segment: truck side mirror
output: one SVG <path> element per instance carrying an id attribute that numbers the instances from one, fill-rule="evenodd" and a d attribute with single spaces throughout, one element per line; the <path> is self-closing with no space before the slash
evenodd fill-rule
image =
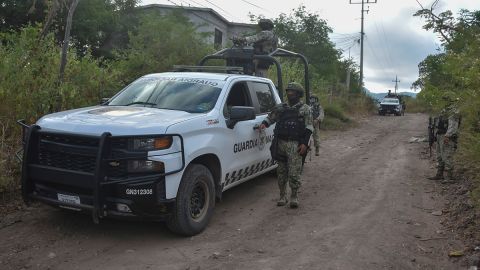
<path id="1" fill-rule="evenodd" d="M 98 103 L 101 105 L 106 105 L 110 99 L 111 98 L 101 98 L 100 102 Z"/>
<path id="2" fill-rule="evenodd" d="M 230 117 L 227 121 L 226 123 L 228 128 L 233 129 L 236 123 L 241 121 L 252 120 L 256 118 L 254 109 L 253 107 L 241 106 L 232 106 L 230 110 Z"/>

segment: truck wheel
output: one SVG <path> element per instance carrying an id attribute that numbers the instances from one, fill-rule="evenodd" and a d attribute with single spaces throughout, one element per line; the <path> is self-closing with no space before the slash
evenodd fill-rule
<path id="1" fill-rule="evenodd" d="M 215 190 L 213 177 L 209 169 L 203 165 L 199 164 L 190 164 L 187 168 L 183 176 L 178 190 L 175 204 L 171 215 L 167 220 L 167 225 L 169 229 L 181 235 L 190 236 L 197 234 L 204 230 L 208 224 L 213 212 L 215 204 Z"/>

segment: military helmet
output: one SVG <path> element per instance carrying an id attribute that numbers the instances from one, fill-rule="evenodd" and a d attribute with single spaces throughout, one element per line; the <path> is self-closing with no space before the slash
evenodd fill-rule
<path id="1" fill-rule="evenodd" d="M 297 92 L 297 94 L 300 96 L 298 97 L 303 97 L 305 91 L 301 84 L 295 82 L 291 82 L 287 85 L 286 90 L 286 91 L 291 90 Z"/>
<path id="2" fill-rule="evenodd" d="M 258 26 L 263 30 L 270 30 L 274 28 L 274 26 L 273 22 L 269 19 L 260 19 L 258 23 Z"/>
<path id="3" fill-rule="evenodd" d="M 318 102 L 319 100 L 319 98 L 315 95 L 311 95 L 310 98 L 310 102 Z"/>

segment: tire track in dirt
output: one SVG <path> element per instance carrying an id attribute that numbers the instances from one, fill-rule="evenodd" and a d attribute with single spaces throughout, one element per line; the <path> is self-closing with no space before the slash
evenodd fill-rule
<path id="1" fill-rule="evenodd" d="M 419 241 L 433 236 L 441 229 L 439 218 L 431 215 L 431 211 L 443 208 L 443 201 L 435 192 L 440 187 L 424 178 L 431 171 L 431 163 L 420 154 L 425 151 L 425 144 L 408 144 L 408 138 L 424 134 L 426 115 L 408 114 L 403 117 L 371 117 L 361 120 L 358 127 L 342 132 L 326 132 L 321 143 L 321 156 L 308 158 L 303 177 L 304 181 L 300 196 L 301 207 L 296 210 L 275 206 L 278 190 L 274 175 L 262 176 L 225 192 L 222 201 L 218 203 L 211 224 L 202 234 L 188 238 L 172 235 L 162 224 L 149 222 L 133 222 L 106 220 L 99 225 L 92 224 L 89 216 L 76 215 L 37 205 L 31 208 L 30 213 L 18 214 L 23 221 L 0 231 L 0 262 L 8 269 L 32 268 L 37 269 L 267 269 L 458 269 L 445 255 L 453 242 L 449 240 Z"/>

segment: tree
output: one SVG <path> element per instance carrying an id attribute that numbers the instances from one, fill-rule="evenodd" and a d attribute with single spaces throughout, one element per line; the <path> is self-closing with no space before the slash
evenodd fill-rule
<path id="1" fill-rule="evenodd" d="M 326 21 L 320 18 L 318 14 L 307 11 L 306 7 L 303 5 L 293 10 L 292 14 L 287 15 L 282 13 L 274 20 L 275 26 L 275 32 L 279 38 L 279 45 L 285 49 L 300 52 L 308 58 L 310 64 L 320 73 L 325 77 L 331 79 L 336 77 L 336 66 L 339 62 L 340 52 L 334 48 L 334 44 L 330 40 L 328 35 L 332 32 Z"/>
<path id="2" fill-rule="evenodd" d="M 127 49 L 118 51 L 118 58 L 121 60 L 116 63 L 119 68 L 125 74 L 124 79 L 127 84 L 134 79 L 146 74 L 171 70 L 173 65 L 185 64 L 190 65 L 197 63 L 202 57 L 212 52 L 212 47 L 206 43 L 206 37 L 210 34 L 202 34 L 197 32 L 195 26 L 180 12 L 176 12 L 164 16 L 160 16 L 156 13 L 146 14 L 140 17 L 139 25 L 135 32 L 129 32 L 129 43 Z"/>
<path id="3" fill-rule="evenodd" d="M 63 80 L 63 79 L 66 63 L 67 65 L 67 53 L 70 41 L 70 32 L 72 24 L 73 16 L 73 15 L 78 4 L 80 0 L 72 0 L 72 1 L 69 8 L 67 20 L 65 29 L 65 37 L 63 41 L 62 48 L 61 61 L 60 65 L 59 80 L 60 84 Z"/>
<path id="4" fill-rule="evenodd" d="M 12 30 L 17 31 L 23 27 L 29 24 L 33 24 L 38 23 L 43 21 L 45 16 L 45 11 L 48 5 L 47 1 L 41 0 L 0 0 L 0 32 L 3 32 Z"/>

